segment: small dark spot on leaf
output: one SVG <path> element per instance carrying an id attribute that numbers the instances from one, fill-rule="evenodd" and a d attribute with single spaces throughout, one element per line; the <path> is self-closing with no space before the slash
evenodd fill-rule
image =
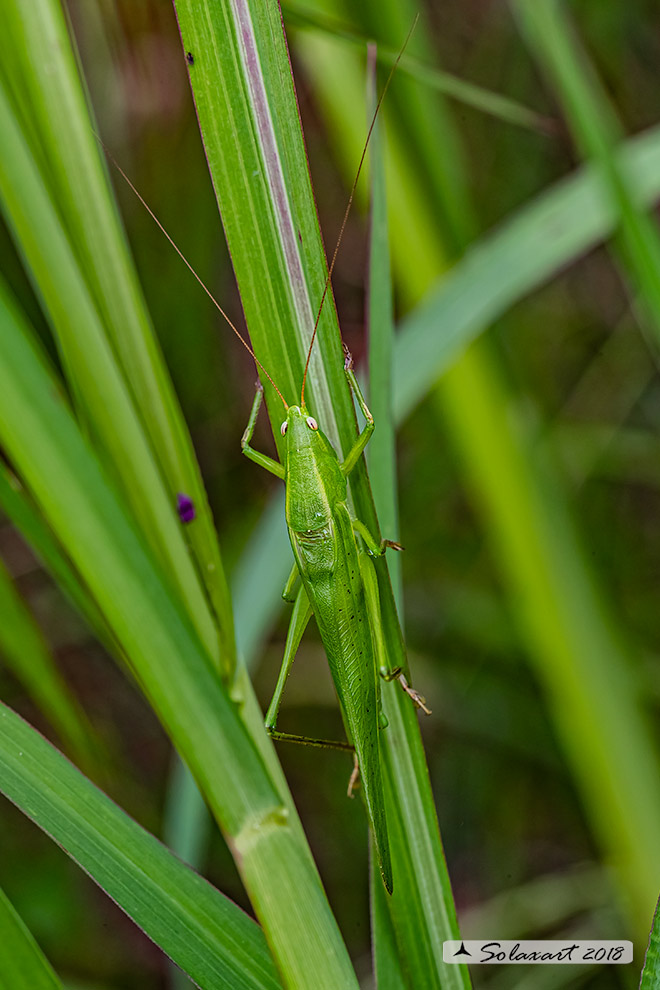
<path id="1" fill-rule="evenodd" d="M 192 53 L 188 51 L 187 53 L 186 51 L 186 61 L 188 65 L 192 66 L 194 63 L 194 57 Z"/>
<path id="2" fill-rule="evenodd" d="M 183 493 L 178 493 L 176 498 L 178 515 L 182 523 L 186 524 L 192 522 L 195 518 L 196 514 L 193 500 L 188 496 Z"/>

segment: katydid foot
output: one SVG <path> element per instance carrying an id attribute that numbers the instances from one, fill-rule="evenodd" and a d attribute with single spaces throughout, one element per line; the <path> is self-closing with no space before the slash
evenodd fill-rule
<path id="1" fill-rule="evenodd" d="M 426 703 L 426 699 L 409 684 L 401 668 L 396 668 L 391 671 L 385 671 L 381 669 L 380 673 L 384 680 L 389 681 L 396 679 L 402 689 L 410 698 L 415 706 L 423 711 L 427 715 L 431 715 L 432 711 L 428 707 Z"/>
<path id="2" fill-rule="evenodd" d="M 354 788 L 359 785 L 360 771 L 358 760 L 357 753 L 354 753 L 354 766 L 349 781 L 347 791 L 347 796 L 352 799 L 354 796 Z"/>

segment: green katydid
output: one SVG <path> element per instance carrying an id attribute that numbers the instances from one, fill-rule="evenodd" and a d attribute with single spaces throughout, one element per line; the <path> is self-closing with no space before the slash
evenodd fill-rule
<path id="1" fill-rule="evenodd" d="M 371 557 L 382 555 L 388 547 L 403 549 L 391 540 L 377 541 L 362 522 L 351 515 L 347 499 L 347 479 L 360 460 L 375 426 L 346 351 L 345 375 L 367 423 L 342 462 L 305 405 L 305 383 L 321 314 L 351 205 L 377 115 L 394 72 L 407 43 L 406 39 L 376 106 L 328 272 L 308 350 L 301 390 L 300 405 L 288 405 L 280 389 L 118 164 L 109 157 L 275 389 L 286 409 L 286 418 L 281 427 L 285 442 L 282 464 L 249 446 L 263 398 L 263 388 L 259 382 L 242 445 L 243 453 L 286 483 L 286 519 L 295 561 L 282 597 L 294 603 L 281 674 L 266 717 L 266 727 L 272 738 L 349 749 L 355 753 L 355 768 L 349 786 L 349 794 L 359 771 L 383 881 L 389 893 L 393 886 L 381 767 L 379 734 L 387 725 L 380 702 L 380 679 L 397 680 L 416 706 L 430 714 L 422 697 L 408 684 L 401 669 L 389 670 L 381 623 L 377 581 Z M 332 743 L 278 732 L 275 727 L 285 681 L 307 622 L 313 613 L 319 628 L 350 742 Z M 194 519 L 194 508 L 185 495 L 179 497 L 182 523 Z M 294 598 L 292 594 L 299 577 L 302 585 Z"/>
<path id="2" fill-rule="evenodd" d="M 276 731 L 275 722 L 284 684 L 296 647 L 310 614 L 314 614 L 328 660 L 347 730 L 354 746 L 383 880 L 388 891 L 392 892 L 392 872 L 388 842 L 378 734 L 387 724 L 381 709 L 379 675 L 388 680 L 396 678 L 418 706 L 428 712 L 423 700 L 407 683 L 401 671 L 388 669 L 380 617 L 377 583 L 370 557 L 383 554 L 388 546 L 401 550 L 399 545 L 387 540 L 377 542 L 363 523 L 351 516 L 347 502 L 347 478 L 358 462 L 372 434 L 375 425 L 347 356 L 346 375 L 367 423 L 343 462 L 304 405 L 304 388 L 300 406 L 288 406 L 281 430 L 286 439 L 284 463 L 280 463 L 249 446 L 262 399 L 262 389 L 259 385 L 242 443 L 244 454 L 286 482 L 286 517 L 295 563 L 283 596 L 289 598 L 298 574 L 303 582 L 296 598 L 281 676 L 265 722 L 273 738 L 293 740 L 297 738 Z M 324 745 L 321 741 L 299 739 L 308 743 Z M 358 535 L 367 550 L 359 549 Z"/>

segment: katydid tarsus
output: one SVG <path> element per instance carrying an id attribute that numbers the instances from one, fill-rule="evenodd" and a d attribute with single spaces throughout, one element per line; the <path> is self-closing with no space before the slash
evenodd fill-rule
<path id="1" fill-rule="evenodd" d="M 385 888 L 391 893 L 393 886 L 381 766 L 380 733 L 388 724 L 381 707 L 381 681 L 397 680 L 414 704 L 430 714 L 423 699 L 408 683 L 401 669 L 390 670 L 380 617 L 378 586 L 372 558 L 382 555 L 388 547 L 403 549 L 391 540 L 376 540 L 362 521 L 350 514 L 347 480 L 361 458 L 375 427 L 354 371 L 350 354 L 346 351 L 345 374 L 366 422 L 343 462 L 305 405 L 305 387 L 311 355 L 341 240 L 376 118 L 398 61 L 406 48 L 404 43 L 376 106 L 327 276 L 309 346 L 302 382 L 299 405 L 288 405 L 280 389 L 120 167 L 115 165 L 273 386 L 285 407 L 286 417 L 280 430 L 284 438 L 284 456 L 281 463 L 251 447 L 250 443 L 263 397 L 263 386 L 258 385 L 247 427 L 242 439 L 242 450 L 251 459 L 286 483 L 286 520 L 295 562 L 282 596 L 294 604 L 282 668 L 265 722 L 269 734 L 275 739 L 348 749 L 355 753 L 355 767 L 348 793 L 359 773 Z M 313 613 L 328 659 L 349 741 L 342 744 L 297 736 L 277 731 L 276 722 L 286 679 L 305 628 Z"/>

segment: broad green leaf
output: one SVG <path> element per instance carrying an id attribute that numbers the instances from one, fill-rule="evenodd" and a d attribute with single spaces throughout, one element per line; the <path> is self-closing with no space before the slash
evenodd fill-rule
<path id="1" fill-rule="evenodd" d="M 124 910 L 147 935 L 202 987 L 208 990 L 243 988 L 273 990 L 280 984 L 261 929 L 244 912 L 187 866 L 133 820 L 75 768 L 41 736 L 9 708 L 0 704 L 0 790 L 44 831 Z M 0 987 L 6 974 L 0 937 Z M 11 984 L 15 987 L 33 987 L 28 982 Z"/>
<path id="2" fill-rule="evenodd" d="M 0 441 L 26 482 L 95 597 L 151 703 L 193 773 L 229 841 L 243 879 L 288 986 L 303 986 L 310 979 L 319 987 L 354 986 L 354 975 L 292 807 L 284 804 L 276 786 L 244 725 L 247 719 L 254 727 L 256 704 L 246 681 L 237 681 L 231 700 L 184 612 L 81 435 L 27 329 L 5 291 L 0 299 Z M 301 942 L 300 932 L 306 929 L 314 919 L 313 939 Z M 259 746 L 264 749 L 269 743 L 261 727 Z M 309 947 L 317 942 L 316 955 Z"/>
<path id="3" fill-rule="evenodd" d="M 31 934 L 11 904 L 2 890 L 0 892 L 0 990 L 21 990 L 25 988 L 31 990 L 62 990 L 62 985 Z"/>

